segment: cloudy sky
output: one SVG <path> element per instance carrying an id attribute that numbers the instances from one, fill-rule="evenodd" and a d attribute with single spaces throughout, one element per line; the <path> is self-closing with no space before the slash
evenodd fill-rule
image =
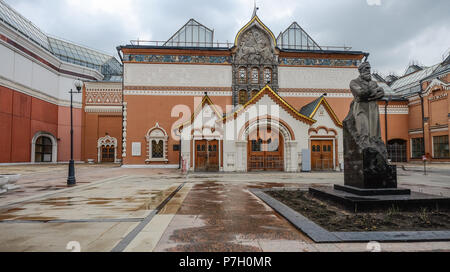
<path id="1" fill-rule="evenodd" d="M 319 45 L 348 46 L 371 53 L 370 60 L 374 69 L 385 75 L 391 72 L 402 74 L 409 63 L 413 61 L 428 66 L 440 62 L 443 56 L 450 48 L 450 0 L 264 0 L 257 0 L 258 16 L 273 31 L 276 36 L 294 21 L 298 22 L 315 40 Z M 17 10 L 45 32 L 52 35 L 113 54 L 117 45 L 128 44 L 130 40 L 140 39 L 165 41 L 192 17 L 206 26 L 215 30 L 215 39 L 221 42 L 232 41 L 239 29 L 249 21 L 253 10 L 254 0 L 187 0 L 183 1 L 167 0 L 4 0 L 11 6 Z"/>

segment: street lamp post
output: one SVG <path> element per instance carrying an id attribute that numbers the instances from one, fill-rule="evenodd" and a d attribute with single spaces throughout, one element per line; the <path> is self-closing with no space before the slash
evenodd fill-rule
<path id="1" fill-rule="evenodd" d="M 75 93 L 71 88 L 70 93 L 71 98 L 70 103 L 70 108 L 71 128 L 70 132 L 71 136 L 71 158 L 70 158 L 68 175 L 67 184 L 68 186 L 72 186 L 76 185 L 75 171 L 73 155 L 73 95 L 74 93 L 79 94 L 81 91 L 83 84 L 84 83 L 79 80 L 74 81 L 74 85 L 77 91 Z"/>

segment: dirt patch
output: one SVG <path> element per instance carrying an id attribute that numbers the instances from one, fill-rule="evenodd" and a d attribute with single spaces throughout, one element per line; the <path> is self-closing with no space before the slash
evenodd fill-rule
<path id="1" fill-rule="evenodd" d="M 419 231 L 442 230 L 450 230 L 450 212 L 445 211 L 435 211 L 424 209 L 414 212 L 404 212 L 395 207 L 390 208 L 384 211 L 367 213 L 359 213 L 355 214 L 346 211 L 315 198 L 305 191 L 270 191 L 266 193 L 280 201 L 329 231 L 336 232 L 388 231 Z"/>

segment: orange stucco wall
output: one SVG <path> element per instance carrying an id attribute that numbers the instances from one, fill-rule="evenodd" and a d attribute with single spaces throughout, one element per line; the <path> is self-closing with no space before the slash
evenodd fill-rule
<path id="1" fill-rule="evenodd" d="M 194 111 L 201 102 L 203 97 L 185 96 L 125 96 L 125 101 L 127 105 L 128 122 L 127 127 L 127 156 L 124 160 L 124 164 L 129 164 L 133 165 L 144 164 L 147 157 L 147 142 L 145 137 L 148 131 L 158 123 L 169 135 L 168 148 L 168 164 L 179 164 L 179 152 L 173 152 L 173 145 L 178 145 L 179 141 L 174 139 L 171 133 L 173 125 L 180 123 L 180 120 L 184 121 L 189 120 Z M 212 103 L 226 111 L 226 106 L 232 104 L 232 97 L 211 97 Z M 137 157 L 132 157 L 132 142 L 141 142 L 141 156 Z M 171 117 L 172 111 L 177 105 L 181 105 L 181 111 L 189 109 L 175 117 Z M 159 162 L 153 162 L 150 164 L 163 164 Z"/>
<path id="2" fill-rule="evenodd" d="M 121 114 L 113 114 L 85 113 L 84 116 L 83 134 L 82 138 L 83 144 L 83 160 L 86 161 L 92 159 L 96 162 L 98 162 L 98 150 L 97 145 L 98 139 L 104 137 L 108 135 L 117 139 L 118 143 L 117 156 L 117 160 L 122 158 L 122 116 Z"/>
<path id="3" fill-rule="evenodd" d="M 39 132 L 46 132 L 52 134 L 58 141 L 58 161 L 68 161 L 70 157 L 70 107 L 65 107 L 56 105 L 4 87 L 0 85 L 0 163 L 22 163 L 31 161 L 31 141 L 35 134 Z M 81 129 L 81 109 L 74 109 L 74 160 L 80 160 L 81 156 L 81 139 L 80 135 Z"/>

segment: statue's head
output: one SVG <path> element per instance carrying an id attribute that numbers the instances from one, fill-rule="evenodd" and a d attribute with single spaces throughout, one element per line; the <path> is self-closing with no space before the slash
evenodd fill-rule
<path id="1" fill-rule="evenodd" d="M 364 80 L 369 81 L 371 80 L 371 67 L 369 62 L 363 62 L 359 67 L 358 69 L 361 76 Z"/>

